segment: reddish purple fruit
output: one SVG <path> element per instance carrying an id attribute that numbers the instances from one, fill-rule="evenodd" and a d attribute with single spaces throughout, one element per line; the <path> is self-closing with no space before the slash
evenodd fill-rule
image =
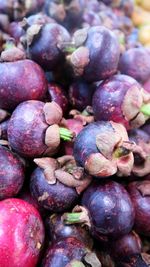
<path id="1" fill-rule="evenodd" d="M 76 76 L 82 76 L 86 81 L 91 82 L 97 81 L 108 78 L 117 72 L 119 57 L 120 53 L 119 44 L 116 37 L 114 33 L 108 29 L 102 26 L 93 26 L 93 27 L 82 29 L 74 33 L 74 39 L 75 43 L 78 48 L 69 56 L 69 60 L 73 68 L 74 72 Z"/>
<path id="2" fill-rule="evenodd" d="M 128 142 L 128 136 L 126 131 L 123 125 L 112 122 L 98 121 L 100 122 L 94 122 L 83 128 L 78 135 L 75 140 L 74 147 L 74 156 L 76 161 L 78 165 L 84 168 L 91 175 L 98 177 L 105 177 L 110 176 L 116 173 L 122 176 L 122 175 L 126 176 L 130 175 L 133 165 L 133 155 L 130 151 L 129 147 L 131 142 Z"/>
<path id="3" fill-rule="evenodd" d="M 50 155 L 55 153 L 59 146 L 60 142 L 60 136 L 65 140 L 71 141 L 71 136 L 69 130 L 63 128 L 59 128 L 57 124 L 61 122 L 62 116 L 62 111 L 59 105 L 58 106 L 55 102 L 47 103 L 46 104 L 40 101 L 30 100 L 31 101 L 26 101 L 17 106 L 13 113 L 9 122 L 8 129 L 8 139 L 11 147 L 22 156 L 31 158 L 36 157 L 43 155 Z M 69 138 L 66 139 L 66 131 Z"/>
<path id="4" fill-rule="evenodd" d="M 74 209 L 73 213 L 66 213 L 63 217 L 66 224 L 75 223 L 79 223 L 79 222 L 83 223 L 89 227 L 90 231 L 95 238 L 99 240 L 106 241 L 113 239 L 118 239 L 123 235 L 128 234 L 131 230 L 133 226 L 134 222 L 134 208 L 128 193 L 123 186 L 118 183 L 111 181 L 103 183 L 94 183 L 88 187 L 88 188 L 84 193 L 81 202 L 83 207 L 78 206 Z"/>
<path id="5" fill-rule="evenodd" d="M 144 124 L 146 120 L 150 117 L 150 112 L 149 108 L 150 102 L 150 94 L 146 93 L 142 88 L 140 84 L 134 79 L 128 76 L 118 74 L 109 79 L 99 84 L 94 94 L 93 99 L 93 106 L 94 116 L 96 120 L 113 120 L 111 121 L 122 123 L 127 129 L 132 128 L 137 128 Z"/>
<path id="6" fill-rule="evenodd" d="M 47 251 L 44 259 L 43 260 L 42 267 L 66 267 L 66 266 L 70 261 L 75 260 L 82 260 L 83 258 L 86 254 L 87 250 L 84 244 L 80 241 L 74 237 L 69 237 L 64 239 L 63 239 L 51 245 L 50 246 Z"/>
<path id="7" fill-rule="evenodd" d="M 70 42 L 70 36 L 67 30 L 62 26 L 56 23 L 48 23 L 44 25 L 35 24 L 28 28 L 26 38 L 27 48 L 30 58 L 36 62 L 40 65 L 46 70 L 54 70 L 57 65 L 64 61 L 64 54 L 63 49 L 65 44 L 69 42 Z"/>
<path id="8" fill-rule="evenodd" d="M 77 109 L 78 110 L 83 111 L 87 106 L 91 105 L 92 101 L 92 96 L 94 91 L 92 87 L 92 86 L 87 83 L 83 81 L 76 81 L 70 85 L 69 92 L 69 100 L 73 108 Z"/>
<path id="9" fill-rule="evenodd" d="M 1 232 L 0 239 L 0 266 L 7 267 L 36 267 L 39 257 L 40 252 L 43 245 L 44 239 L 44 227 L 39 213 L 33 206 L 26 202 L 20 199 L 11 198 L 6 200 L 0 201 L 0 234 Z"/>
<path id="10" fill-rule="evenodd" d="M 15 196 L 19 192 L 22 187 L 24 181 L 25 175 L 25 170 L 24 165 L 21 159 L 16 155 L 6 148 L 2 146 L 0 146 L 0 167 L 1 165 L 0 172 L 0 199 L 3 199 Z"/>
<path id="11" fill-rule="evenodd" d="M 123 53 L 120 59 L 119 65 L 119 69 L 122 74 L 125 74 L 130 76 L 137 80 L 138 82 L 143 83 L 147 81 L 150 75 L 150 55 L 146 49 L 142 47 L 138 48 L 132 48 L 128 50 Z"/>
<path id="12" fill-rule="evenodd" d="M 20 103 L 27 100 L 39 100 L 43 99 L 46 93 L 47 89 L 47 83 L 43 70 L 34 62 L 30 60 L 20 60 L 20 61 L 0 63 L 0 108 L 11 110 L 13 109 Z"/>
<path id="13" fill-rule="evenodd" d="M 150 135 L 141 129 L 133 129 L 129 131 L 129 140 L 132 142 L 134 147 L 136 143 L 136 146 L 134 150 L 133 148 L 134 162 L 134 166 L 132 171 L 136 176 L 140 176 L 142 177 L 149 174 L 150 172 L 150 161 L 149 157 L 150 153 Z"/>
<path id="14" fill-rule="evenodd" d="M 149 180 L 145 180 L 143 181 L 139 181 L 130 183 L 128 187 L 128 191 L 130 195 L 131 199 L 135 209 L 135 225 L 134 225 L 136 232 L 147 236 L 150 236 L 150 226 L 149 222 L 150 218 L 150 182 Z"/>
<path id="15" fill-rule="evenodd" d="M 49 83 L 48 86 L 49 101 L 55 101 L 62 109 L 64 114 L 65 114 L 68 108 L 68 101 L 66 93 L 64 91 L 61 86 L 58 85 L 54 83 Z"/>
<path id="16" fill-rule="evenodd" d="M 65 225 L 62 219 L 61 215 L 57 214 L 53 214 L 53 215 L 46 219 L 46 225 L 47 231 L 49 234 L 50 239 L 54 242 L 58 241 L 65 238 L 74 237 L 76 238 L 85 244 L 89 248 L 91 248 L 93 244 L 92 238 L 90 236 L 88 232 L 85 228 L 80 225 Z"/>
<path id="17" fill-rule="evenodd" d="M 53 212 L 61 212 L 65 211 L 70 208 L 75 204 L 76 204 L 78 197 L 78 195 L 75 189 L 67 186 L 58 181 L 57 182 L 53 184 L 49 181 L 47 179 L 42 168 L 36 168 L 32 174 L 31 178 L 30 187 L 31 192 L 33 196 L 38 202 L 40 206 Z"/>
<path id="18" fill-rule="evenodd" d="M 142 244 L 140 238 L 135 232 L 132 232 L 128 234 L 123 236 L 117 240 L 111 243 L 110 245 L 111 255 L 115 260 L 117 263 L 117 261 L 126 259 L 134 255 L 141 254 L 142 250 Z"/>

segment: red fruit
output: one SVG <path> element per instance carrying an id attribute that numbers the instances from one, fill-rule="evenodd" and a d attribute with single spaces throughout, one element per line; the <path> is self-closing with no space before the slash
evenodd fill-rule
<path id="1" fill-rule="evenodd" d="M 38 261 L 40 251 L 44 241 L 44 227 L 39 213 L 32 205 L 20 199 L 11 198 L 13 199 L 7 199 L 0 202 L 0 262 L 0 266 L 7 267 L 35 267 Z"/>
<path id="2" fill-rule="evenodd" d="M 47 89 L 47 83 L 44 72 L 43 71 L 38 64 L 30 60 L 20 60 L 14 62 L 0 63 L 0 108 L 2 108 L 10 110 L 14 109 L 18 104 L 26 100 L 39 100 L 43 99 L 46 93 Z"/>

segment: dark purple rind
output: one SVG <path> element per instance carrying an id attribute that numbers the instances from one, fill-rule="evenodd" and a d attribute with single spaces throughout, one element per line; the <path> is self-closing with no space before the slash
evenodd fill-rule
<path id="1" fill-rule="evenodd" d="M 89 156 L 93 153 L 98 153 L 100 152 L 97 147 L 96 144 L 96 137 L 99 133 L 104 132 L 114 132 L 114 130 L 110 122 L 106 122 L 102 121 L 101 122 L 97 122 L 91 123 L 87 126 L 83 128 L 79 134 L 77 136 L 74 143 L 74 156 L 77 163 L 79 165 L 83 167 L 84 167 L 85 162 Z"/>
<path id="2" fill-rule="evenodd" d="M 150 182 L 149 180 L 145 180 L 143 181 L 136 181 L 129 184 L 128 188 L 127 188 L 131 198 L 133 204 L 135 209 L 135 223 L 134 227 L 137 233 L 143 234 L 144 235 L 148 237 L 149 235 L 150 237 L 150 226 L 149 222 L 150 218 L 150 194 L 148 193 L 147 192 L 144 196 L 141 192 L 140 193 L 139 186 L 150 187 Z"/>
<path id="3" fill-rule="evenodd" d="M 124 124 L 128 129 L 129 127 L 129 123 L 123 114 L 122 107 L 123 101 L 125 96 L 127 92 L 131 88 L 135 86 L 136 87 L 141 88 L 137 81 L 132 78 L 126 75 L 122 75 L 118 74 L 107 80 L 101 83 L 97 88 L 93 96 L 92 105 L 94 113 L 95 120 L 111 120 L 120 123 Z"/>
<path id="4" fill-rule="evenodd" d="M 115 35 L 108 29 L 102 26 L 92 26 L 88 31 L 88 36 L 86 41 L 84 45 L 89 49 L 89 54 L 90 60 L 87 66 L 85 67 L 83 77 L 86 81 L 91 82 L 102 80 L 107 78 L 111 76 L 117 72 L 117 70 L 119 59 L 120 52 L 119 43 Z"/>
<path id="5" fill-rule="evenodd" d="M 21 160 L 18 156 L 14 154 L 9 150 L 6 148 L 2 146 L 0 146 L 0 200 L 7 198 L 16 196 L 21 189 L 22 188 L 25 177 L 25 168 Z"/>
<path id="6" fill-rule="evenodd" d="M 30 60 L 19 60 L 19 61 L 4 63 L 0 63 L 0 108 L 5 109 L 11 110 L 13 109 L 19 104 L 24 101 L 29 100 L 42 100 L 45 96 L 47 89 L 47 83 L 44 72 L 43 71 L 38 64 Z"/>
<path id="7" fill-rule="evenodd" d="M 64 267 L 72 260 L 82 260 L 86 253 L 86 248 L 85 248 L 83 243 L 74 237 L 68 237 L 70 238 L 63 239 L 53 244 L 49 247 L 43 260 L 42 267 Z"/>
<path id="8" fill-rule="evenodd" d="M 62 26 L 58 24 L 54 23 L 49 23 L 45 25 L 43 25 L 43 26 L 39 33 L 36 37 L 32 42 L 28 49 L 29 54 L 31 59 L 38 63 L 41 66 L 46 70 L 54 70 L 55 67 L 60 64 L 60 62 L 64 60 L 64 55 L 59 45 L 64 44 L 70 41 L 70 36 L 66 29 Z"/>
<path id="9" fill-rule="evenodd" d="M 144 260 L 142 259 L 141 255 L 138 255 L 134 256 L 128 257 L 126 261 L 124 262 L 118 262 L 116 263 L 116 267 L 148 267 L 148 266 Z"/>
<path id="10" fill-rule="evenodd" d="M 53 212 L 63 212 L 74 206 L 77 202 L 78 196 L 75 189 L 64 185 L 58 181 L 54 184 L 48 184 L 48 182 L 45 177 L 44 174 L 43 170 L 39 168 L 36 168 L 32 174 L 31 178 L 30 187 L 31 193 L 33 196 L 38 202 L 40 206 Z"/>
<path id="11" fill-rule="evenodd" d="M 141 48 L 132 48 L 124 52 L 120 58 L 119 65 L 119 69 L 122 74 L 125 74 L 130 76 L 137 80 L 138 82 L 143 83 L 147 81 L 150 75 L 150 55 L 147 50 L 143 47 L 139 47 Z"/>
<path id="12" fill-rule="evenodd" d="M 8 138 L 7 134 L 8 124 L 10 119 L 8 119 L 0 123 L 0 129 L 1 133 L 0 138 L 3 140 L 7 140 Z"/>
<path id="13" fill-rule="evenodd" d="M 68 99 L 66 94 L 62 88 L 58 85 L 54 83 L 49 83 L 48 86 L 48 95 L 49 93 L 48 99 L 49 97 L 51 101 L 55 101 L 62 109 L 64 114 L 67 111 L 68 107 Z"/>
<path id="14" fill-rule="evenodd" d="M 17 106 L 12 115 L 8 125 L 8 140 L 10 144 L 11 147 L 22 156 L 31 158 L 40 156 L 44 153 L 47 148 L 45 144 L 45 132 L 48 127 L 48 124 L 46 123 L 43 111 L 44 103 L 40 101 L 32 100 L 28 101 L 26 101 Z"/>
<path id="15" fill-rule="evenodd" d="M 132 232 L 111 243 L 110 244 L 110 249 L 112 258 L 114 258 L 116 262 L 117 261 L 125 259 L 134 255 L 141 254 L 142 250 L 142 244 L 140 238 L 135 232 Z"/>
<path id="16" fill-rule="evenodd" d="M 86 207 L 88 211 L 91 223 L 91 232 L 94 237 L 99 240 L 107 241 L 112 239 L 116 239 L 130 232 L 133 226 L 134 222 L 134 209 L 130 198 L 128 193 L 123 186 L 113 181 L 109 181 L 104 183 L 95 183 L 89 186 L 89 187 L 84 193 L 81 201 L 82 205 Z"/>
<path id="17" fill-rule="evenodd" d="M 78 110 L 82 111 L 84 109 L 88 106 L 91 105 L 92 101 L 92 96 L 94 91 L 91 85 L 83 81 L 76 81 L 70 85 L 69 92 L 69 100 L 72 106 L 73 107 Z"/>

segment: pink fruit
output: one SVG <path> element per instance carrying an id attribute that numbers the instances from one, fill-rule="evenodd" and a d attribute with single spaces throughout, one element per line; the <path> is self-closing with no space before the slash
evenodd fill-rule
<path id="1" fill-rule="evenodd" d="M 20 199 L 11 198 L 13 199 L 7 199 L 0 202 L 0 262 L 0 266 L 7 267 L 35 267 L 38 261 L 40 251 L 42 247 L 44 239 L 44 229 L 42 221 L 39 213 L 32 205 Z"/>

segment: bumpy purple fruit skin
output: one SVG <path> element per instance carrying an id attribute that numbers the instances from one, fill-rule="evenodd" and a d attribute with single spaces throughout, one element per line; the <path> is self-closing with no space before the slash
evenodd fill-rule
<path id="1" fill-rule="evenodd" d="M 83 243 L 74 237 L 68 237 L 68 238 L 60 240 L 50 246 L 47 251 L 44 259 L 43 260 L 42 267 L 64 267 L 71 261 L 75 259 L 78 260 L 82 260 L 86 253 L 86 250 Z"/>
<path id="2" fill-rule="evenodd" d="M 104 183 L 93 183 L 84 193 L 81 201 L 82 205 L 86 207 L 88 211 L 91 223 L 91 231 L 93 236 L 99 240 L 107 241 L 111 239 L 117 239 L 123 235 L 128 234 L 131 230 L 133 226 L 134 222 L 134 209 L 130 198 L 128 193 L 123 186 L 113 181 L 109 181 Z"/>
<path id="3" fill-rule="evenodd" d="M 44 72 L 43 71 L 39 65 L 34 62 L 30 60 L 21 60 L 19 61 L 3 63 L 0 63 L 0 108 L 11 110 L 12 110 L 19 104 L 24 101 L 29 100 L 42 100 L 44 97 L 46 93 L 47 89 L 47 83 Z"/>
<path id="4" fill-rule="evenodd" d="M 31 176 L 30 189 L 33 196 L 38 202 L 40 206 L 53 212 L 62 212 L 67 210 L 75 205 L 78 198 L 78 196 L 75 189 L 64 185 L 61 183 L 57 181 L 56 184 L 49 184 L 45 177 L 44 173 L 42 169 L 38 167 L 34 171 Z"/>
<path id="5" fill-rule="evenodd" d="M 25 169 L 23 163 L 19 157 L 6 148 L 2 146 L 0 146 L 0 167 L 1 165 L 0 172 L 0 200 L 11 197 L 14 197 L 19 192 L 22 187 L 24 181 L 25 175 Z"/>
<path id="6" fill-rule="evenodd" d="M 75 140 L 74 147 L 74 156 L 77 163 L 79 165 L 83 167 L 84 167 L 85 162 L 89 156 L 93 153 L 98 153 L 100 152 L 97 147 L 96 144 L 96 137 L 101 131 L 104 132 L 108 132 L 113 130 L 112 125 L 108 122 L 100 121 L 102 122 L 97 122 L 91 123 L 87 126 L 83 128 L 79 134 L 77 136 Z"/>
<path id="7" fill-rule="evenodd" d="M 150 218 L 150 194 L 149 192 L 145 192 L 145 193 L 141 191 L 141 186 L 144 187 L 150 187 L 150 182 L 149 180 L 145 181 L 147 180 L 143 181 L 139 181 L 130 183 L 128 187 L 128 191 L 130 195 L 132 202 L 135 208 L 135 225 L 134 225 L 136 232 L 147 236 L 150 236 L 150 226 L 149 222 Z"/>
<path id="8" fill-rule="evenodd" d="M 119 69 L 123 75 L 124 74 L 125 74 L 130 76 L 137 80 L 138 82 L 143 83 L 147 81 L 150 75 L 150 55 L 148 52 L 145 48 L 139 47 L 141 48 L 132 48 L 124 52 L 120 59 L 119 65 Z"/>
<path id="9" fill-rule="evenodd" d="M 84 45 L 89 49 L 89 56 L 90 60 L 87 66 L 85 67 L 83 76 L 86 81 L 91 82 L 102 80 L 107 78 L 111 76 L 117 72 L 117 70 L 119 59 L 120 52 L 119 45 L 118 41 L 113 33 L 108 29 L 104 27 L 100 26 L 94 26 L 89 29 L 87 39 Z"/>
<path id="10" fill-rule="evenodd" d="M 69 89 L 69 100 L 72 106 L 77 109 L 81 111 L 88 106 L 91 105 L 93 92 L 94 92 L 93 88 L 87 83 L 83 81 L 77 81 L 73 83 L 72 83 Z"/>
<path id="11" fill-rule="evenodd" d="M 26 101 L 17 106 L 12 115 L 8 125 L 8 140 L 9 142 L 11 147 L 22 156 L 31 158 L 39 156 L 43 154 L 47 148 L 47 147 L 44 142 L 45 134 L 46 129 L 48 128 L 48 124 L 46 123 L 43 111 L 44 103 L 40 101 L 32 100 L 28 101 Z"/>
<path id="12" fill-rule="evenodd" d="M 64 55 L 60 48 L 58 46 L 62 43 L 69 42 L 70 40 L 70 36 L 67 30 L 62 26 L 58 24 L 54 23 L 49 23 L 45 25 L 44 24 L 41 30 L 39 35 L 37 36 L 35 40 L 34 39 L 29 47 L 29 52 L 30 58 L 36 62 L 40 65 L 46 70 L 53 70 L 60 62 L 64 60 Z"/>
<path id="13" fill-rule="evenodd" d="M 94 113 L 94 116 L 96 121 L 103 120 L 111 120 L 120 123 L 124 124 L 124 125 L 127 129 L 130 128 L 129 122 L 127 120 L 123 115 L 122 106 L 124 98 L 127 92 L 130 88 L 135 86 L 140 89 L 140 84 L 134 79 L 126 75 L 116 75 L 109 79 L 108 79 L 100 84 L 97 88 L 93 96 L 92 104 Z"/>

